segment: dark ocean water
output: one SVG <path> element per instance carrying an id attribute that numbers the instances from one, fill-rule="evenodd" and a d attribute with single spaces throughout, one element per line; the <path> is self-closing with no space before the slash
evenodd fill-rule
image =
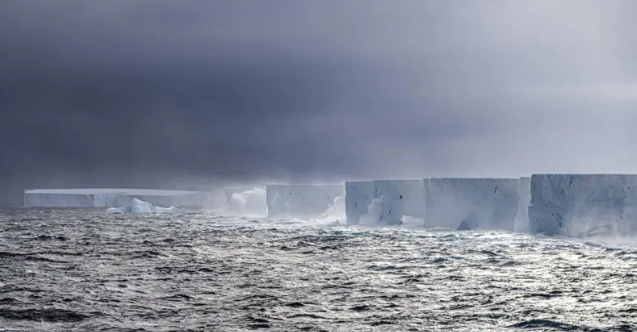
<path id="1" fill-rule="evenodd" d="M 276 331 L 637 331 L 637 247 L 629 241 L 621 243 L 598 240 L 584 241 L 492 232 L 431 231 L 415 228 L 380 228 L 348 227 L 301 221 L 274 221 L 224 217 L 208 213 L 191 213 L 164 215 L 106 215 L 100 210 L 0 210 L 0 331 L 243 331 L 257 329 Z"/>

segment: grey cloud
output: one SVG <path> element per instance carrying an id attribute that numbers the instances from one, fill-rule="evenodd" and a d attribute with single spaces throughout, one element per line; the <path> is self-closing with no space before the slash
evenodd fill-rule
<path id="1" fill-rule="evenodd" d="M 634 109 L 637 103 L 637 24 L 633 17 L 637 6 L 631 1 L 453 1 L 364 1 L 278 1 L 256 2 L 226 1 L 27 1 L 0 2 L 0 111 L 0 137 L 5 151 L 0 166 L 0 181 L 5 184 L 0 200 L 17 201 L 20 197 L 19 188 L 53 186 L 173 186 L 207 188 L 215 181 L 341 179 L 345 178 L 453 175 L 521 175 L 536 171 L 601 171 L 636 167 L 629 142 L 635 138 L 628 124 L 635 120 Z"/>

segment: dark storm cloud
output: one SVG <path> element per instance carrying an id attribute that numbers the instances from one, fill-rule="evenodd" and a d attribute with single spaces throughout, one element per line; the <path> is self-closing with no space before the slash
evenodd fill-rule
<path id="1" fill-rule="evenodd" d="M 445 175 L 520 175 L 536 171 L 628 171 L 637 164 L 631 149 L 630 120 L 634 120 L 637 81 L 635 5 L 629 1 L 488 1 L 484 2 L 416 1 L 315 1 L 102 1 L 1 1 L 0 6 L 0 136 L 4 150 L 0 165 L 4 197 L 15 197 L 20 187 L 73 186 L 208 186 L 212 180 L 251 180 L 269 178 L 292 180 Z"/>

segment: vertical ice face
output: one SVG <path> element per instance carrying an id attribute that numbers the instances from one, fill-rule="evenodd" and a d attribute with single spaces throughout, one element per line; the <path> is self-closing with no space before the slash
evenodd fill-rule
<path id="1" fill-rule="evenodd" d="M 373 199 L 381 199 L 384 213 L 378 222 L 385 224 L 402 224 L 402 216 L 409 216 L 419 218 L 424 218 L 424 193 L 422 180 L 374 180 L 373 183 L 374 188 Z"/>
<path id="2" fill-rule="evenodd" d="M 403 209 L 403 215 L 419 218 L 424 218 L 424 185 L 423 180 L 419 179 L 420 180 L 374 180 L 374 198 L 387 197 L 398 201 L 402 201 Z"/>
<path id="3" fill-rule="evenodd" d="M 515 221 L 514 231 L 519 232 L 529 232 L 529 218 L 528 213 L 529 209 L 529 205 L 531 201 L 531 177 L 522 177 L 519 179 L 518 194 L 519 198 L 518 211 L 516 216 Z"/>
<path id="4" fill-rule="evenodd" d="M 534 174 L 531 178 L 531 203 L 529 207 L 530 232 L 582 237 L 600 231 L 620 233 L 632 233 L 637 231 L 637 224 L 635 214 L 637 210 L 637 175 L 617 174 Z"/>
<path id="5" fill-rule="evenodd" d="M 405 203 L 404 197 L 396 199 L 395 197 L 389 197 L 380 195 L 382 196 L 373 200 L 380 200 L 382 209 L 379 217 L 378 218 L 378 224 L 397 225 L 402 225 L 402 218 L 404 215 Z"/>
<path id="6" fill-rule="evenodd" d="M 424 180 L 425 190 L 425 226 L 430 227 L 443 227 L 455 229 L 469 229 L 504 230 L 513 231 L 515 218 L 518 210 L 518 179 L 488 178 L 431 178 Z"/>
<path id="7" fill-rule="evenodd" d="M 405 188 L 403 180 L 374 180 L 374 190 L 373 199 L 376 200 L 380 208 L 378 215 L 374 216 L 375 222 L 379 224 L 396 225 L 402 224 L 402 212 L 404 212 L 404 205 L 405 199 L 404 192 Z"/>
<path id="8" fill-rule="evenodd" d="M 345 184 L 345 200 L 347 224 L 352 225 L 357 225 L 362 217 L 368 214 L 368 207 L 372 202 L 374 194 L 374 181 L 347 181 Z"/>
<path id="9" fill-rule="evenodd" d="M 288 217 L 315 218 L 319 217 L 329 209 L 334 204 L 336 197 L 344 194 L 344 187 L 340 184 L 294 184 L 290 185 L 282 184 L 268 184 L 266 187 L 266 197 L 268 209 L 268 217 L 279 217 L 284 218 Z"/>
<path id="10" fill-rule="evenodd" d="M 422 180 L 374 180 L 372 181 L 348 181 L 345 183 L 346 193 L 346 212 L 348 224 L 358 224 L 362 217 L 367 217 L 367 222 L 387 224 L 400 224 L 402 221 L 402 216 L 409 216 L 419 218 L 424 218 L 424 193 Z M 370 205 L 374 207 L 373 211 L 369 210 Z"/>
<path id="11" fill-rule="evenodd" d="M 135 199 L 142 200 L 154 205 L 165 206 L 198 207 L 202 207 L 207 204 L 209 198 L 208 193 L 203 192 L 183 191 L 165 190 L 131 189 L 93 188 L 84 188 L 82 189 L 40 189 L 26 190 L 24 195 L 26 207 L 77 208 L 100 207 L 112 207 L 128 205 Z"/>

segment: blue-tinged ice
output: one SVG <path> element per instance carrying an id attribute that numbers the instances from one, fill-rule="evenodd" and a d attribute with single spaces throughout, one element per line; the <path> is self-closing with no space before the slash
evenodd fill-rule
<path id="1" fill-rule="evenodd" d="M 121 207 L 117 207 L 109 208 L 105 211 L 108 213 L 160 213 L 175 212 L 177 208 L 170 206 L 172 207 L 163 207 L 155 206 L 147 202 L 142 201 L 137 199 L 132 199 L 131 204 Z"/>

